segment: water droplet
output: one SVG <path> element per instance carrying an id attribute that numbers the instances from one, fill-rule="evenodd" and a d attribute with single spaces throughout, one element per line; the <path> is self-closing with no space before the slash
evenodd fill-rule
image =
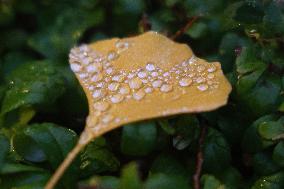
<path id="1" fill-rule="evenodd" d="M 85 57 L 82 59 L 82 63 L 85 65 L 90 65 L 88 64 L 92 63 L 93 59 L 92 58 L 87 56 L 88 57 Z"/>
<path id="2" fill-rule="evenodd" d="M 112 95 L 110 98 L 111 102 L 114 103 L 118 103 L 122 101 L 123 101 L 124 97 L 123 95 L 119 94 L 114 94 L 116 95 Z"/>
<path id="3" fill-rule="evenodd" d="M 129 45 L 129 43 L 128 42 L 120 41 L 121 40 L 117 41 L 115 45 L 118 50 L 119 53 L 123 51 L 128 49 Z"/>
<path id="4" fill-rule="evenodd" d="M 212 79 L 216 76 L 214 74 L 210 73 L 207 75 L 208 80 L 209 79 Z"/>
<path id="5" fill-rule="evenodd" d="M 151 63 L 148 63 L 146 66 L 146 70 L 149 71 L 154 71 L 155 70 L 155 66 Z"/>
<path id="6" fill-rule="evenodd" d="M 193 54 L 189 60 L 188 59 L 188 64 L 190 64 L 190 65 L 194 63 L 195 63 L 196 59 L 194 55 Z"/>
<path id="7" fill-rule="evenodd" d="M 182 87 L 186 87 L 192 84 L 192 79 L 188 78 L 181 78 L 183 79 L 179 80 L 179 85 Z"/>
<path id="8" fill-rule="evenodd" d="M 198 85 L 197 88 L 201 91 L 206 91 L 208 89 L 208 85 L 206 84 L 200 84 L 202 85 Z"/>
<path id="9" fill-rule="evenodd" d="M 114 116 L 110 114 L 108 114 L 104 116 L 103 115 L 102 122 L 106 124 L 110 122 L 114 119 Z"/>
<path id="10" fill-rule="evenodd" d="M 134 93 L 133 92 L 133 97 L 134 99 L 139 101 L 140 100 L 144 98 L 145 94 L 145 93 L 142 89 L 138 91 Z"/>
<path id="11" fill-rule="evenodd" d="M 163 75 L 164 77 L 168 77 L 170 75 L 169 72 L 165 72 Z"/>
<path id="12" fill-rule="evenodd" d="M 142 84 L 143 84 L 141 80 L 140 79 L 136 77 L 136 78 L 131 79 L 129 82 L 129 87 L 132 89 L 137 89 L 141 88 Z"/>
<path id="13" fill-rule="evenodd" d="M 102 101 L 98 102 L 97 101 L 94 105 L 94 108 L 99 111 L 106 111 L 110 106 L 110 104 L 106 102 Z"/>
<path id="14" fill-rule="evenodd" d="M 128 86 L 127 85 L 123 85 L 125 86 L 120 87 L 119 92 L 121 94 L 129 94 L 130 92 L 130 90 Z"/>
<path id="15" fill-rule="evenodd" d="M 173 89 L 172 85 L 167 84 L 163 84 L 160 89 L 161 92 L 166 92 L 164 93 L 172 91 Z"/>
<path id="16" fill-rule="evenodd" d="M 99 73 L 94 75 L 93 76 L 91 79 L 92 82 L 97 82 L 103 79 L 103 75 Z"/>
<path id="17" fill-rule="evenodd" d="M 113 67 L 112 69 L 111 67 L 107 69 L 106 72 L 106 73 L 110 75 L 111 74 L 113 73 Z"/>
<path id="18" fill-rule="evenodd" d="M 201 65 L 200 64 L 197 68 L 197 71 L 200 72 L 201 72 L 205 70 L 205 66 Z"/>
<path id="19" fill-rule="evenodd" d="M 105 94 L 105 92 L 103 91 L 104 90 L 98 89 L 94 91 L 92 96 L 94 97 L 92 98 L 98 99 L 102 98 Z"/>
<path id="20" fill-rule="evenodd" d="M 116 60 L 114 59 L 118 58 L 118 54 L 114 51 L 110 51 L 107 56 L 107 58 L 109 61 Z"/>
<path id="21" fill-rule="evenodd" d="M 138 72 L 137 76 L 142 79 L 143 78 L 147 77 L 147 73 L 145 71 L 142 71 Z"/>
<path id="22" fill-rule="evenodd" d="M 155 88 L 159 88 L 161 86 L 163 82 L 160 80 L 156 80 L 152 82 L 152 86 Z"/>
<path id="23" fill-rule="evenodd" d="M 152 93 L 153 92 L 153 88 L 149 87 L 148 87 L 144 89 L 145 93 Z"/>
<path id="24" fill-rule="evenodd" d="M 102 64 L 98 63 L 97 64 L 93 64 L 88 66 L 87 67 L 86 69 L 88 73 L 101 72 L 102 70 Z"/>
<path id="25" fill-rule="evenodd" d="M 152 77 L 156 77 L 160 74 L 157 72 L 152 72 L 151 75 Z"/>
<path id="26" fill-rule="evenodd" d="M 83 74 L 79 74 L 79 77 L 82 79 L 86 78 L 87 76 L 88 78 L 88 74 L 86 73 L 81 73 Z"/>
<path id="27" fill-rule="evenodd" d="M 115 82 L 113 82 L 108 85 L 108 89 L 111 91 L 116 91 L 119 87 L 119 83 Z"/>
<path id="28" fill-rule="evenodd" d="M 215 72 L 216 71 L 216 67 L 215 66 L 211 66 L 206 70 L 210 73 Z"/>
<path id="29" fill-rule="evenodd" d="M 114 81 L 121 82 L 124 80 L 124 76 L 122 75 L 116 75 L 112 77 L 113 82 Z"/>
<path id="30" fill-rule="evenodd" d="M 196 77 L 196 83 L 202 83 L 206 80 L 202 77 L 198 77 L 197 79 Z"/>
<path id="31" fill-rule="evenodd" d="M 71 63 L 73 64 L 70 64 L 71 69 L 73 72 L 77 72 L 81 71 L 82 67 L 81 65 L 75 63 Z"/>

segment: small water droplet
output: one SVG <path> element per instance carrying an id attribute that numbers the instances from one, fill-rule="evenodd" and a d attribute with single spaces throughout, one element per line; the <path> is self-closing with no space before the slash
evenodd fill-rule
<path id="1" fill-rule="evenodd" d="M 201 72 L 205 70 L 205 66 L 201 65 L 200 64 L 197 68 L 197 71 L 200 72 Z"/>
<path id="2" fill-rule="evenodd" d="M 98 99 L 102 98 L 104 96 L 105 92 L 103 90 L 99 89 L 98 89 L 94 91 L 92 96 L 94 97 L 92 98 Z"/>
<path id="3" fill-rule="evenodd" d="M 159 75 L 158 72 L 152 72 L 151 75 L 153 77 L 157 77 Z"/>
<path id="4" fill-rule="evenodd" d="M 73 72 L 77 72 L 81 71 L 82 67 L 81 65 L 75 63 L 71 63 L 73 64 L 70 64 L 71 69 Z"/>
<path id="5" fill-rule="evenodd" d="M 110 75 L 111 74 L 113 73 L 113 68 L 110 67 L 106 69 L 106 73 Z"/>
<path id="6" fill-rule="evenodd" d="M 196 83 L 199 83 L 197 84 L 205 82 L 205 79 L 203 77 L 199 77 L 197 78 L 196 79 Z"/>
<path id="7" fill-rule="evenodd" d="M 110 114 L 108 114 L 104 116 L 103 115 L 102 122 L 106 124 L 110 122 L 114 119 L 114 116 Z"/>
<path id="8" fill-rule="evenodd" d="M 110 105 L 109 103 L 102 101 L 94 103 L 94 108 L 99 111 L 107 111 L 105 110 L 109 109 Z"/>
<path id="9" fill-rule="evenodd" d="M 92 63 L 93 59 L 91 57 L 87 56 L 85 57 L 82 59 L 81 59 L 83 64 L 86 65 L 90 65 L 88 64 Z"/>
<path id="10" fill-rule="evenodd" d="M 114 51 L 110 51 L 107 56 L 107 59 L 110 61 L 112 61 L 116 59 L 117 57 L 118 59 L 118 54 Z"/>
<path id="11" fill-rule="evenodd" d="M 152 71 L 156 70 L 155 69 L 155 68 L 154 64 L 150 63 L 149 62 L 146 66 L 146 70 L 151 72 Z"/>
<path id="12" fill-rule="evenodd" d="M 186 87 L 192 84 L 192 79 L 188 78 L 183 78 L 179 80 L 179 85 L 182 87 Z"/>
<path id="13" fill-rule="evenodd" d="M 210 73 L 215 72 L 216 71 L 216 67 L 215 66 L 211 66 L 206 70 Z"/>
<path id="14" fill-rule="evenodd" d="M 198 85 L 197 88 L 201 91 L 206 91 L 208 89 L 208 85 L 206 84 L 200 84 L 202 85 Z"/>
<path id="15" fill-rule="evenodd" d="M 87 66 L 86 70 L 89 74 L 90 73 L 98 72 L 98 73 L 102 71 L 102 64 L 98 63 L 94 64 L 92 64 L 88 66 Z"/>
<path id="16" fill-rule="evenodd" d="M 147 73 L 145 71 L 142 71 L 138 72 L 137 76 L 142 79 L 143 78 L 147 77 Z"/>
<path id="17" fill-rule="evenodd" d="M 119 86 L 119 83 L 115 82 L 113 82 L 109 84 L 108 87 L 108 88 L 110 91 L 114 91 L 118 90 Z"/>
<path id="18" fill-rule="evenodd" d="M 114 103 L 118 103 L 122 101 L 123 101 L 124 97 L 123 95 L 119 94 L 114 94 L 116 95 L 112 95 L 110 98 L 111 102 Z"/>
<path id="19" fill-rule="evenodd" d="M 152 93 L 153 92 L 153 88 L 149 87 L 148 87 L 144 89 L 145 93 Z"/>
<path id="20" fill-rule="evenodd" d="M 140 79 L 136 77 L 136 78 L 131 79 L 129 82 L 129 87 L 132 89 L 137 89 L 141 88 L 142 84 L 143 84 L 141 80 Z"/>
<path id="21" fill-rule="evenodd" d="M 117 41 L 115 45 L 118 50 L 119 53 L 128 49 L 129 45 L 129 43 L 124 41 L 118 40 L 120 41 Z"/>
<path id="22" fill-rule="evenodd" d="M 172 91 L 173 89 L 172 85 L 167 84 L 163 84 L 160 89 L 161 92 L 165 92 L 166 93 Z"/>
<path id="23" fill-rule="evenodd" d="M 152 86 L 155 88 L 159 88 L 161 86 L 163 82 L 160 80 L 156 80 L 152 82 Z"/>
<path id="24" fill-rule="evenodd" d="M 79 76 L 82 80 L 83 79 L 88 77 L 88 74 L 86 73 L 81 73 L 83 74 L 79 74 Z"/>
<path id="25" fill-rule="evenodd" d="M 208 80 L 209 79 L 212 79 L 216 76 L 214 74 L 210 73 L 207 75 Z"/>
<path id="26" fill-rule="evenodd" d="M 133 92 L 133 97 L 134 99 L 139 101 L 140 100 L 144 98 L 145 94 L 145 93 L 142 89 L 138 91 L 134 93 Z"/>
<path id="27" fill-rule="evenodd" d="M 99 73 L 98 73 L 94 75 L 93 76 L 91 79 L 92 82 L 97 82 L 103 79 L 103 75 Z"/>
<path id="28" fill-rule="evenodd" d="M 124 76 L 122 75 L 116 75 L 112 77 L 113 82 L 114 81 L 121 82 L 124 80 Z"/>
<path id="29" fill-rule="evenodd" d="M 128 86 L 124 84 L 121 88 L 120 86 L 119 93 L 122 94 L 129 94 L 130 92 L 130 90 Z"/>

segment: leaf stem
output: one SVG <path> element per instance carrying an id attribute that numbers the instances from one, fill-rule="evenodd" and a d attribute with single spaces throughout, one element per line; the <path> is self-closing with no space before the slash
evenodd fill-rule
<path id="1" fill-rule="evenodd" d="M 198 151 L 196 157 L 196 165 L 195 174 L 193 176 L 193 181 L 194 189 L 201 189 L 200 183 L 200 179 L 202 168 L 203 163 L 204 159 L 203 154 L 203 145 L 207 132 L 207 127 L 206 125 L 202 125 L 202 129 L 200 135 L 198 143 Z"/>
<path id="2" fill-rule="evenodd" d="M 176 39 L 186 32 L 193 24 L 199 17 L 197 16 L 195 16 L 191 18 L 184 27 L 180 29 L 172 36 L 171 37 L 172 40 L 175 40 Z"/>

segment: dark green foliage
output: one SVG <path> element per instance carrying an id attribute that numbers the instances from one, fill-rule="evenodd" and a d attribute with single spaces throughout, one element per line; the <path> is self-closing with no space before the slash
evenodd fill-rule
<path id="1" fill-rule="evenodd" d="M 41 189 L 59 164 L 75 144 L 84 126 L 88 108 L 85 95 L 68 65 L 68 53 L 71 47 L 83 43 L 90 43 L 98 40 L 115 36 L 123 37 L 139 34 L 143 29 L 139 22 L 145 12 L 154 30 L 170 36 L 179 30 L 194 16 L 198 19 L 176 41 L 190 45 L 197 56 L 212 61 L 219 61 L 233 88 L 228 105 L 218 110 L 202 114 L 182 115 L 132 124 L 111 132 L 89 144 L 72 164 L 57 187 L 61 189 L 97 187 L 104 189 L 193 189 L 192 177 L 195 170 L 201 128 L 207 127 L 207 132 L 201 147 L 204 158 L 201 179 L 202 188 L 207 189 L 223 188 L 230 189 L 248 188 L 257 189 L 284 189 L 284 75 L 284 2 L 280 0 L 169 0 L 162 1 L 124 0 L 111 1 L 95 0 L 58 1 L 52 0 L 39 1 L 26 0 L 13 0 L 0 2 L 0 189 Z"/>

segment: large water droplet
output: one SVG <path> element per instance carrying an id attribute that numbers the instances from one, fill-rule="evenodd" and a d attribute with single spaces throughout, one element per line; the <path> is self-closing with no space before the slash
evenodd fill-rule
<path id="1" fill-rule="evenodd" d="M 124 84 L 121 88 L 120 86 L 119 93 L 121 94 L 125 94 L 123 95 L 128 94 L 130 93 L 130 90 L 128 86 Z"/>
<path id="2" fill-rule="evenodd" d="M 116 59 L 117 57 L 118 59 L 118 54 L 114 51 L 110 51 L 107 56 L 107 59 L 110 61 L 112 61 Z"/>
<path id="3" fill-rule="evenodd" d="M 146 66 L 146 70 L 149 71 L 154 71 L 155 69 L 155 68 L 154 64 L 150 63 L 149 62 Z"/>
<path id="4" fill-rule="evenodd" d="M 182 87 L 186 87 L 192 84 L 192 79 L 188 78 L 183 78 L 179 80 L 179 85 Z"/>
<path id="5" fill-rule="evenodd" d="M 161 92 L 165 92 L 166 93 L 172 91 L 173 89 L 172 85 L 167 84 L 163 84 L 160 89 Z"/>
<path id="6" fill-rule="evenodd" d="M 110 104 L 106 102 L 102 101 L 98 102 L 97 101 L 94 105 L 94 108 L 99 111 L 106 111 L 110 106 Z"/>
<path id="7" fill-rule="evenodd" d="M 141 88 L 142 84 L 143 84 L 141 80 L 140 79 L 136 77 L 136 78 L 131 79 L 129 82 L 129 87 L 132 89 L 137 89 Z"/>
<path id="8" fill-rule="evenodd" d="M 208 89 L 208 85 L 206 84 L 200 84 L 202 85 L 198 85 L 197 88 L 201 91 L 206 91 Z"/>
<path id="9" fill-rule="evenodd" d="M 70 64 L 71 69 L 73 72 L 77 72 L 81 71 L 82 67 L 81 65 L 75 63 L 71 63 L 73 64 Z"/>
<path id="10" fill-rule="evenodd" d="M 152 86 L 155 88 L 159 88 L 161 86 L 163 82 L 160 80 L 156 80 L 152 82 Z"/>
<path id="11" fill-rule="evenodd" d="M 145 93 L 142 89 L 134 93 L 133 94 L 133 98 L 136 100 L 140 100 L 144 98 L 145 94 Z"/>
<path id="12" fill-rule="evenodd" d="M 108 85 L 108 89 L 111 91 L 116 91 L 119 87 L 119 83 L 115 82 L 113 82 Z"/>
<path id="13" fill-rule="evenodd" d="M 116 95 L 112 95 L 110 98 L 111 102 L 114 103 L 118 103 L 122 101 L 123 101 L 124 97 L 123 95 L 119 94 L 114 94 Z"/>

